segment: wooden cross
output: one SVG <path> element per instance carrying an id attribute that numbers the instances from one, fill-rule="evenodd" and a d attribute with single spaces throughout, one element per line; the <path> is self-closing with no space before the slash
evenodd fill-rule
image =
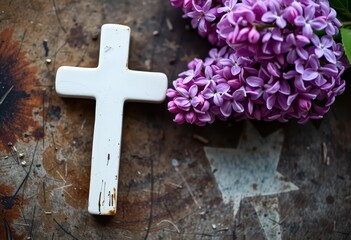
<path id="1" fill-rule="evenodd" d="M 101 33 L 100 51 L 98 67 L 94 68 L 69 67 L 65 66 L 58 69 L 56 77 L 56 90 L 58 94 L 65 97 L 91 98 L 96 99 L 96 111 L 93 141 L 89 198 L 88 210 L 91 214 L 108 215 L 115 215 L 117 208 L 117 193 L 121 143 L 123 111 L 124 102 L 129 100 L 136 101 L 159 102 L 163 101 L 165 97 L 167 86 L 167 78 L 165 74 L 128 70 L 129 43 L 130 39 L 130 28 L 126 26 L 114 24 L 106 24 L 102 26 Z"/>

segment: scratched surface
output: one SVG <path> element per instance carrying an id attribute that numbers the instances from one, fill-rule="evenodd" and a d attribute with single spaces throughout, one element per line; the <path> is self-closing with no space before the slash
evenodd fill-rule
<path id="1" fill-rule="evenodd" d="M 90 100 L 58 98 L 54 90 L 55 72 L 60 65 L 95 67 L 98 61 L 100 26 L 105 23 L 116 23 L 128 25 L 133 29 L 129 63 L 130 69 L 165 72 L 171 80 L 186 67 L 186 62 L 195 56 L 204 57 L 209 45 L 188 28 L 179 11 L 171 8 L 166 0 L 105 1 L 91 0 L 84 1 L 70 0 L 35 1 L 1 0 L 0 5 L 0 232 L 0 239 L 266 239 L 267 226 L 280 227 L 270 239 L 351 239 L 351 124 L 351 111 L 349 106 L 351 89 L 348 85 L 345 95 L 339 97 L 323 121 L 304 125 L 271 123 L 267 124 L 253 123 L 262 138 L 267 140 L 271 134 L 280 129 L 284 137 L 280 158 L 276 170 L 288 181 L 297 186 L 298 190 L 277 192 L 274 196 L 258 203 L 254 197 L 243 198 L 234 217 L 233 201 L 224 201 L 217 170 L 205 154 L 204 146 L 216 148 L 240 148 L 239 140 L 245 137 L 245 123 L 234 121 L 216 124 L 204 128 L 174 125 L 164 103 L 159 105 L 134 103 L 128 103 L 125 107 L 117 216 L 105 218 L 88 215 L 87 206 L 95 102 Z M 206 143 L 194 138 L 195 133 L 210 141 Z M 273 218 L 263 221 L 265 214 L 260 213 L 266 213 Z"/>

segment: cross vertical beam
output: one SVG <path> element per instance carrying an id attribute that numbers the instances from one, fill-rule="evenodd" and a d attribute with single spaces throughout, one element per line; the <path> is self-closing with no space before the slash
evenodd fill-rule
<path id="1" fill-rule="evenodd" d="M 130 35 L 130 28 L 125 26 L 114 24 L 106 24 L 102 26 L 101 34 L 99 63 L 97 68 L 66 67 L 60 67 L 57 72 L 56 79 L 56 90 L 58 94 L 65 97 L 92 98 L 96 100 L 96 109 L 93 142 L 88 210 L 91 214 L 112 215 L 116 213 L 117 207 L 117 199 L 119 168 L 121 147 L 121 142 L 123 119 L 123 107 L 125 101 L 133 101 L 160 102 L 164 100 L 167 87 L 167 78 L 165 74 L 128 70 L 128 58 Z"/>

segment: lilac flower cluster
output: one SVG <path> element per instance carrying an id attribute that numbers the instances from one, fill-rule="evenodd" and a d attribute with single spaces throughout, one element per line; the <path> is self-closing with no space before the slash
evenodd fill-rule
<path id="1" fill-rule="evenodd" d="M 175 114 L 174 121 L 178 123 L 186 122 L 202 126 L 208 123 L 212 123 L 216 118 L 225 120 L 232 116 L 238 119 L 253 119 L 269 121 L 275 120 L 286 122 L 294 117 L 300 123 L 304 123 L 310 119 L 320 119 L 328 111 L 336 96 L 341 94 L 345 88 L 345 81 L 340 78 L 348 65 L 341 43 L 334 42 L 333 35 L 338 34 L 341 24 L 337 18 L 335 10 L 330 7 L 327 0 L 216 0 L 171 0 L 172 5 L 183 9 L 186 17 L 192 18 L 192 26 L 197 29 L 202 36 L 208 36 L 210 42 L 223 47 L 210 50 L 209 57 L 204 60 L 194 59 L 188 65 L 188 70 L 179 74 L 179 78 L 173 82 L 174 89 L 168 89 L 167 95 L 170 100 L 168 104 L 169 111 Z"/>

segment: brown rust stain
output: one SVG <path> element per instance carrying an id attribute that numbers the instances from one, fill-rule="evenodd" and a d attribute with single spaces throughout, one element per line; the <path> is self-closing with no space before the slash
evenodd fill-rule
<path id="1" fill-rule="evenodd" d="M 88 45 L 87 40 L 87 36 L 84 32 L 82 26 L 77 26 L 75 27 L 70 29 L 70 32 L 66 40 L 70 47 L 79 48 L 80 48 L 84 45 Z"/>
<path id="2" fill-rule="evenodd" d="M 48 176 L 57 180 L 60 182 L 59 187 L 68 186 L 61 190 L 64 197 L 62 204 L 66 203 L 76 209 L 87 209 L 90 175 L 91 153 L 92 142 L 93 122 L 94 118 L 93 112 L 94 102 L 90 100 L 82 100 L 78 101 L 71 99 L 64 99 L 64 102 L 56 96 L 52 102 L 52 106 L 60 106 L 61 110 L 58 113 L 51 116 L 47 115 L 48 122 L 52 125 L 54 130 L 51 136 L 52 142 L 51 146 L 44 150 L 43 155 L 43 166 Z M 50 194 L 46 194 L 47 201 L 51 202 L 53 200 Z"/>
<path id="3" fill-rule="evenodd" d="M 0 224 L 0 239 L 5 239 L 6 235 L 6 229 L 5 222 L 7 222 L 10 231 L 13 239 L 24 239 L 26 232 L 19 233 L 15 231 L 12 227 L 13 223 L 21 217 L 21 205 L 28 204 L 28 200 L 21 195 L 13 196 L 14 192 L 15 192 L 14 188 L 13 188 L 2 183 L 0 183 L 0 216 L 2 220 Z"/>
<path id="4" fill-rule="evenodd" d="M 38 124 L 33 118 L 33 113 L 35 108 L 40 108 L 42 100 L 41 93 L 34 88 L 34 85 L 37 81 L 36 75 L 37 69 L 31 65 L 30 61 L 26 57 L 26 53 L 21 50 L 21 42 L 17 40 L 13 40 L 13 30 L 9 29 L 6 29 L 0 33 L 0 118 L 0 151 L 3 150 L 10 151 L 10 149 L 6 147 L 8 142 L 14 143 L 24 138 L 24 135 L 31 137 L 33 133 L 32 131 L 39 128 Z"/>
<path id="5" fill-rule="evenodd" d="M 77 209 L 87 208 L 87 201 L 88 199 L 89 187 L 90 169 L 91 168 L 77 165 L 74 159 L 70 159 L 62 160 L 58 158 L 58 151 L 54 147 L 50 147 L 45 150 L 43 160 L 43 166 L 49 175 L 54 178 L 62 182 L 62 186 L 66 186 L 63 191 L 66 203 Z M 50 196 L 50 194 L 46 194 L 46 196 Z M 67 168 L 67 174 L 65 173 Z"/>
<path id="6" fill-rule="evenodd" d="M 116 209 L 112 209 L 114 210 L 109 210 L 107 214 L 108 215 L 115 215 L 116 213 Z"/>
<path id="7" fill-rule="evenodd" d="M 115 208 L 117 204 L 117 193 L 116 188 L 113 188 L 113 194 L 114 192 L 113 198 L 113 202 Z"/>

